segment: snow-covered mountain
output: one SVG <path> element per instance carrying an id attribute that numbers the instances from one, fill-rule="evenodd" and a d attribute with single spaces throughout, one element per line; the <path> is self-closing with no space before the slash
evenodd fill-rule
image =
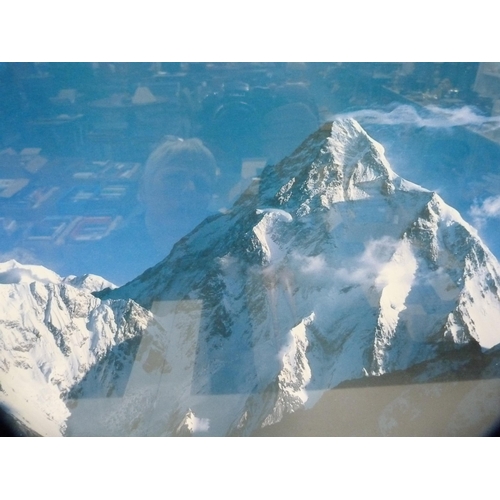
<path id="1" fill-rule="evenodd" d="M 72 386 L 79 382 L 93 364 L 105 356 L 113 346 L 142 333 L 152 315 L 131 300 L 103 301 L 93 296 L 91 292 L 110 286 L 109 282 L 97 276 L 89 275 L 63 279 L 53 272 L 41 266 L 22 265 L 13 260 L 0 264 L 0 405 L 23 425 L 41 435 L 59 435 L 65 431 L 67 419 L 70 413 L 64 401 Z"/>
<path id="2" fill-rule="evenodd" d="M 242 433 L 279 421 L 284 414 L 314 403 L 310 396 L 347 380 L 402 370 L 473 342 L 486 351 L 500 342 L 500 269 L 497 261 L 462 217 L 436 194 L 398 177 L 385 159 L 383 147 L 370 138 L 356 122 L 348 119 L 328 124 L 311 136 L 290 156 L 276 166 L 267 168 L 228 213 L 207 219 L 175 246 L 168 258 L 123 287 L 100 295 L 109 298 L 131 298 L 146 308 L 168 308 L 162 323 L 175 322 L 175 328 L 164 327 L 169 333 L 163 354 L 172 371 L 158 382 L 160 396 L 154 400 L 155 412 L 164 420 L 148 423 L 148 433 L 171 433 L 189 413 L 205 421 L 213 434 Z M 176 307 L 193 309 L 190 314 L 174 312 Z"/>
<path id="3" fill-rule="evenodd" d="M 398 177 L 385 159 L 383 147 L 370 138 L 354 120 L 348 119 L 325 125 L 278 165 L 267 167 L 227 213 L 212 216 L 179 241 L 167 258 L 122 288 L 101 290 L 93 283 L 94 295 L 73 287 L 67 279 L 39 277 L 8 284 L 12 309 L 1 314 L 23 326 L 36 320 L 48 339 L 42 350 L 32 337 L 24 352 L 32 368 L 19 368 L 20 383 L 12 388 L 23 387 L 36 375 L 61 385 L 43 411 L 51 413 L 53 403 L 58 409 L 58 424 L 70 413 L 62 408 L 61 394 L 72 414 L 67 422 L 67 435 L 244 435 L 281 420 L 285 414 L 314 405 L 324 391 L 350 380 L 401 372 L 472 346 L 485 353 L 500 343 L 500 266 L 469 225 L 436 194 Z M 69 292 L 79 306 L 78 326 L 69 306 L 61 298 L 60 313 L 49 313 L 58 301 L 49 297 L 66 297 Z M 89 325 L 99 325 L 100 349 L 83 339 L 91 336 L 85 318 L 99 316 Z M 1 356 L 12 356 L 21 339 L 18 329 Z M 72 347 L 69 355 L 59 348 L 58 337 Z M 57 317 L 58 336 L 47 325 Z M 26 412 L 36 395 L 27 393 Z M 41 297 L 39 305 L 31 288 Z"/>

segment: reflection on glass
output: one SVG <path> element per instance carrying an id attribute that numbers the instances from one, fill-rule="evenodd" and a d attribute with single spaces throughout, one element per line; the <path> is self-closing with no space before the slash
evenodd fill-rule
<path id="1" fill-rule="evenodd" d="M 467 435 L 488 433 L 500 415 L 498 358 L 500 307 L 499 173 L 499 80 L 496 63 L 236 64 L 0 64 L 0 241 L 2 257 L 0 267 L 0 405 L 11 427 L 26 435 Z"/>
<path id="2" fill-rule="evenodd" d="M 145 207 L 145 224 L 149 236 L 158 250 L 164 253 L 170 249 L 173 243 L 182 237 L 188 228 L 192 228 L 206 217 L 214 207 L 217 168 L 215 160 L 210 151 L 197 139 L 181 139 L 170 137 L 151 154 L 146 164 L 142 182 L 141 200 Z"/>

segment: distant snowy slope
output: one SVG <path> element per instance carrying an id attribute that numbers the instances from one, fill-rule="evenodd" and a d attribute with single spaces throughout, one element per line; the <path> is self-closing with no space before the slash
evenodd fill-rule
<path id="1" fill-rule="evenodd" d="M 15 260 L 0 264 L 0 404 L 16 418 L 29 428 L 42 435 L 60 435 L 65 429 L 65 422 L 69 414 L 63 399 L 73 385 L 82 379 L 91 366 L 107 354 L 111 347 L 143 332 L 150 318 L 150 314 L 131 301 L 102 301 L 89 293 L 89 278 L 64 280 L 50 270 L 39 266 L 20 265 Z M 110 285 L 107 281 L 94 277 L 90 289 L 101 289 L 103 284 Z"/>

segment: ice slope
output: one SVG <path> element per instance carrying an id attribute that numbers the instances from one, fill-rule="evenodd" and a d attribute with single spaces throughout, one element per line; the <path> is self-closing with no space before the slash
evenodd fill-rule
<path id="1" fill-rule="evenodd" d="M 403 370 L 473 342 L 485 351 L 500 343 L 500 268 L 496 259 L 481 242 L 475 230 L 436 194 L 399 177 L 387 162 L 382 146 L 371 139 L 356 121 L 349 119 L 327 124 L 308 138 L 293 154 L 275 166 L 267 168 L 227 213 L 209 218 L 176 244 L 168 258 L 118 290 L 100 292 L 101 297 L 132 298 L 148 309 L 159 304 L 196 303 L 199 311 L 195 336 L 189 327 L 190 361 L 184 360 L 189 382 L 180 385 L 166 374 L 160 384 L 171 403 L 161 404 L 165 427 L 148 427 L 148 433 L 173 433 L 190 411 L 211 421 L 209 432 L 216 434 L 246 434 L 257 428 L 280 420 L 283 414 L 314 403 L 310 395 L 351 379 Z M 169 365 L 178 363 L 176 350 L 164 352 Z M 176 343 L 186 337 L 180 325 L 175 330 Z"/>
<path id="2" fill-rule="evenodd" d="M 80 381 L 94 363 L 105 356 L 113 346 L 142 333 L 150 319 L 150 314 L 131 301 L 123 300 L 114 301 L 97 299 L 90 292 L 110 285 L 107 281 L 95 276 L 62 278 L 45 267 L 22 265 L 12 260 L 0 265 L 0 404 L 12 415 L 29 428 L 42 435 L 61 435 L 65 430 L 65 422 L 70 413 L 63 400 L 73 385 Z"/>

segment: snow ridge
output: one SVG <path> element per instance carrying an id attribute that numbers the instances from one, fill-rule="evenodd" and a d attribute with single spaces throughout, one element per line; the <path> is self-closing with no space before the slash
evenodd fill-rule
<path id="1" fill-rule="evenodd" d="M 74 384 L 81 380 L 87 371 L 115 345 L 144 331 L 151 315 L 132 301 L 102 301 L 89 293 L 84 285 L 81 290 L 69 284 L 76 279 L 64 280 L 54 273 L 40 266 L 27 266 L 10 261 L 0 265 L 1 272 L 9 277 L 11 282 L 0 284 L 0 326 L 2 334 L 0 342 L 0 362 L 1 382 L 0 401 L 16 418 L 41 435 L 59 435 L 65 431 L 65 422 L 70 413 L 63 400 Z"/>

